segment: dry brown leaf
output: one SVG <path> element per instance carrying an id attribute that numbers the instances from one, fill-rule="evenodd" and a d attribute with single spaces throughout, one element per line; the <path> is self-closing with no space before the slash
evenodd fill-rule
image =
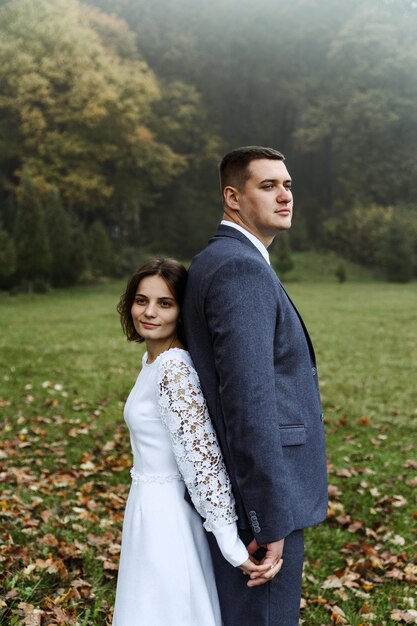
<path id="1" fill-rule="evenodd" d="M 407 504 L 407 500 L 401 495 L 395 495 L 391 498 L 393 499 L 392 506 L 399 508 L 406 505 Z"/>
<path id="2" fill-rule="evenodd" d="M 385 575 L 386 578 L 397 580 L 403 580 L 404 578 L 404 573 L 400 570 L 397 568 L 393 568 L 392 570 L 387 572 Z"/>
<path id="3" fill-rule="evenodd" d="M 329 497 L 333 497 L 337 498 L 341 496 L 342 496 L 342 492 L 337 486 L 330 484 L 328 486 L 328 493 Z"/>
<path id="4" fill-rule="evenodd" d="M 337 476 L 342 477 L 350 478 L 357 475 L 357 474 L 354 470 L 346 468 L 344 468 L 337 470 L 336 473 Z"/>
<path id="5" fill-rule="evenodd" d="M 326 608 L 328 608 L 330 615 L 332 623 L 333 624 L 337 626 L 341 625 L 345 625 L 348 624 L 345 614 L 341 608 L 336 605 L 332 606 L 330 605 L 326 605 Z"/>
<path id="6" fill-rule="evenodd" d="M 42 615 L 45 613 L 42 610 L 38 609 L 34 609 L 31 613 L 27 615 L 22 623 L 22 626 L 41 626 Z"/>
<path id="7" fill-rule="evenodd" d="M 417 610 L 411 609 L 407 610 L 393 609 L 390 615 L 391 619 L 397 622 L 403 622 L 409 624 L 417 624 Z"/>
<path id="8" fill-rule="evenodd" d="M 58 541 L 54 535 L 50 534 L 47 534 L 40 538 L 39 543 L 40 546 L 56 547 L 58 545 Z"/>
<path id="9" fill-rule="evenodd" d="M 362 529 L 363 525 L 364 525 L 363 521 L 357 520 L 359 521 L 354 522 L 348 526 L 347 530 L 351 533 L 355 533 L 359 531 L 358 530 Z"/>

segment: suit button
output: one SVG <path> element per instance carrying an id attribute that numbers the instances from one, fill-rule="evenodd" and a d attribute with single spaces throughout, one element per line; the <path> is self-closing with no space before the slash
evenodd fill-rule
<path id="1" fill-rule="evenodd" d="M 317 371 L 316 367 L 312 367 L 312 372 L 313 376 L 316 376 L 317 372 Z"/>
<path id="2" fill-rule="evenodd" d="M 320 419 L 323 423 L 324 419 L 324 415 L 322 412 L 320 415 Z"/>

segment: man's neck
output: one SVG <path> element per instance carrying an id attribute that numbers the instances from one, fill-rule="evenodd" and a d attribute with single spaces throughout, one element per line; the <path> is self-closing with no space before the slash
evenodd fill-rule
<path id="1" fill-rule="evenodd" d="M 238 226 L 251 235 L 260 241 L 265 248 L 268 248 L 272 243 L 275 237 L 266 238 L 261 236 L 259 233 L 255 232 L 249 228 L 242 222 L 239 220 L 232 219 L 230 216 L 224 213 L 222 222 L 228 222 L 232 225 Z"/>
<path id="2" fill-rule="evenodd" d="M 237 223 L 232 220 L 222 220 L 221 224 L 228 226 L 241 232 L 246 238 L 250 240 L 253 245 L 257 248 L 264 258 L 269 265 L 270 263 L 269 255 L 266 247 L 262 241 L 251 232 L 243 226 Z"/>

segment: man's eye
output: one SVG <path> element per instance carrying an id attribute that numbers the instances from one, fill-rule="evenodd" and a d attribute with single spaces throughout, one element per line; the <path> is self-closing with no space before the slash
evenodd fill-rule
<path id="1" fill-rule="evenodd" d="M 273 185 L 272 184 L 268 184 L 266 185 L 265 185 L 261 188 L 268 190 L 273 188 Z"/>

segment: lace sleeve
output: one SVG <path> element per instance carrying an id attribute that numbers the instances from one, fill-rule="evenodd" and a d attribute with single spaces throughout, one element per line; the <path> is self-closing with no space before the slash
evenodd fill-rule
<path id="1" fill-rule="evenodd" d="M 195 508 L 205 520 L 204 525 L 207 530 L 212 531 L 236 521 L 235 504 L 230 482 L 219 446 L 216 434 L 212 425 L 204 397 L 201 391 L 199 380 L 194 368 L 182 360 L 168 359 L 161 364 L 159 372 L 159 405 L 162 420 L 169 432 L 175 457 Z"/>

